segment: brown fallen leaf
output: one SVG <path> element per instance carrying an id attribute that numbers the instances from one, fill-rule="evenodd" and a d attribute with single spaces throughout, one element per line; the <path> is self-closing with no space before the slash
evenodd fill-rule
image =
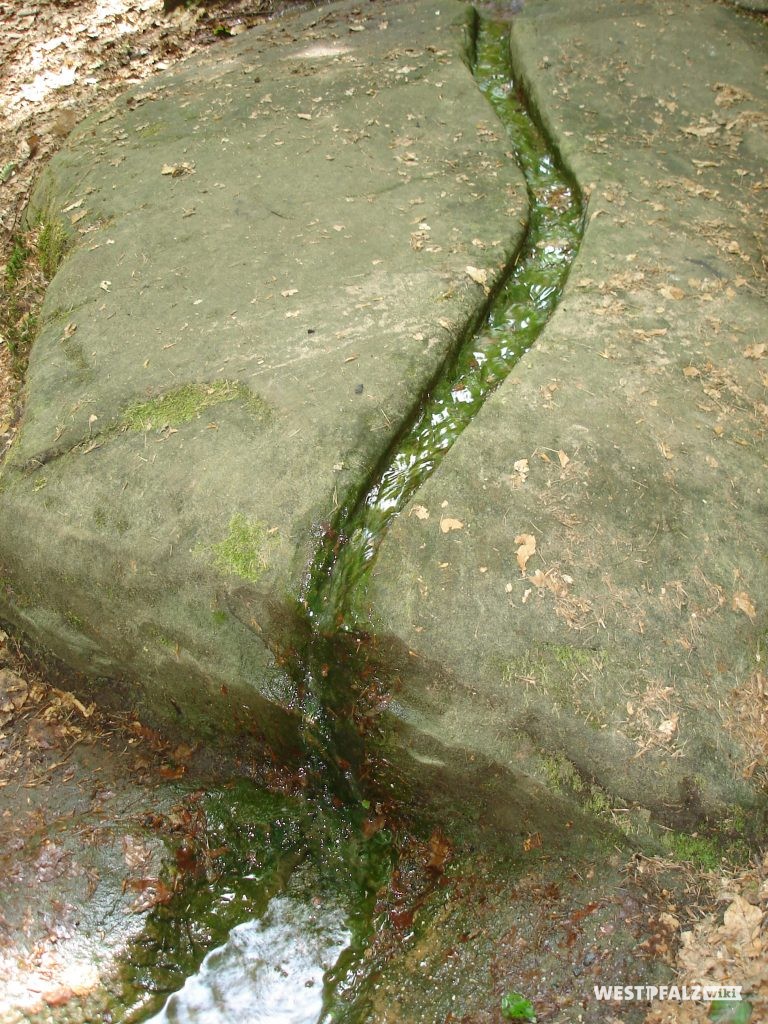
<path id="1" fill-rule="evenodd" d="M 445 864 L 449 857 L 452 849 L 450 841 L 437 829 L 430 835 L 429 844 L 429 857 L 426 864 L 427 868 L 439 873 L 443 872 Z"/>
<path id="2" fill-rule="evenodd" d="M 122 846 L 123 854 L 126 866 L 132 872 L 138 869 L 145 869 L 151 861 L 152 857 L 152 849 L 145 843 L 133 836 L 129 834 L 123 837 L 122 842 Z"/>
<path id="3" fill-rule="evenodd" d="M 60 986 L 56 988 L 43 993 L 42 997 L 45 1003 L 51 1007 L 58 1007 L 66 1005 L 74 996 L 74 992 L 71 988 L 64 986 Z"/>
<path id="4" fill-rule="evenodd" d="M 743 350 L 743 355 L 748 358 L 756 360 L 762 358 L 768 354 L 768 343 L 760 343 L 748 347 Z"/>
<path id="5" fill-rule="evenodd" d="M 364 820 L 362 827 L 363 836 L 366 840 L 370 838 L 381 830 L 386 823 L 386 818 L 382 815 L 377 815 L 377 816 Z"/>
<path id="6" fill-rule="evenodd" d="M 171 756 L 176 762 L 187 762 L 195 752 L 199 744 L 192 746 L 183 743 L 180 744 L 172 751 Z"/>
<path id="7" fill-rule="evenodd" d="M 529 464 L 527 459 L 520 459 L 515 461 L 513 467 L 515 473 L 520 478 L 520 482 L 524 483 L 530 471 Z"/>
<path id="8" fill-rule="evenodd" d="M 173 894 L 172 890 L 160 879 L 156 878 L 135 879 L 125 880 L 123 887 L 125 891 L 131 889 L 139 894 L 130 907 L 131 913 L 142 913 L 158 905 L 169 902 Z"/>
<path id="9" fill-rule="evenodd" d="M 416 516 L 419 520 L 423 521 L 429 518 L 430 513 L 426 507 L 421 505 L 415 505 L 410 509 L 409 516 Z"/>
<path id="10" fill-rule="evenodd" d="M 706 125 L 704 126 L 688 126 L 680 129 L 683 133 L 697 137 L 702 138 L 713 135 L 720 130 L 720 125 Z"/>
<path id="11" fill-rule="evenodd" d="M 193 163 L 185 162 L 181 162 L 176 164 L 164 164 L 161 170 L 161 174 L 166 176 L 177 177 L 195 173 L 195 167 Z"/>
<path id="12" fill-rule="evenodd" d="M 747 615 L 753 623 L 756 618 L 756 609 L 748 594 L 742 590 L 734 594 L 732 601 L 732 610 L 736 611 L 740 611 Z"/>
<path id="13" fill-rule="evenodd" d="M 451 518 L 442 518 L 440 521 L 440 529 L 445 534 L 452 531 L 463 529 L 464 523 L 457 519 Z"/>
<path id="14" fill-rule="evenodd" d="M 568 465 L 571 460 L 569 456 L 562 450 L 558 450 L 557 452 L 561 467 L 564 468 Z"/>
<path id="15" fill-rule="evenodd" d="M 524 852 L 529 852 L 535 849 L 541 848 L 543 844 L 542 837 L 538 831 L 529 835 L 523 840 L 523 848 Z"/>
<path id="16" fill-rule="evenodd" d="M 22 708 L 28 698 L 29 690 L 27 682 L 20 676 L 10 670 L 0 669 L 0 725 L 4 724 L 13 718 L 14 714 Z"/>
<path id="17" fill-rule="evenodd" d="M 681 289 L 679 287 L 666 285 L 659 286 L 659 291 L 662 296 L 668 299 L 677 301 L 682 300 L 685 296 L 685 292 Z"/>
<path id="18" fill-rule="evenodd" d="M 679 713 L 673 713 L 669 718 L 662 721 L 658 727 L 657 731 L 665 741 L 669 741 L 678 729 L 679 717 Z"/>
<path id="19" fill-rule="evenodd" d="M 736 895 L 733 901 L 725 911 L 723 924 L 718 930 L 726 941 L 731 941 L 748 950 L 758 936 L 762 919 L 762 912 L 760 908 L 751 904 L 740 895 Z"/>
<path id="20" fill-rule="evenodd" d="M 487 294 L 490 291 L 487 285 L 488 271 L 479 269 L 471 266 L 465 267 L 465 272 L 470 279 L 482 287 Z"/>
<path id="21" fill-rule="evenodd" d="M 529 560 L 536 551 L 536 540 L 535 536 L 528 534 L 520 534 L 515 537 L 515 544 L 519 545 L 516 552 L 517 561 L 522 575 L 525 574 L 527 564 Z"/>

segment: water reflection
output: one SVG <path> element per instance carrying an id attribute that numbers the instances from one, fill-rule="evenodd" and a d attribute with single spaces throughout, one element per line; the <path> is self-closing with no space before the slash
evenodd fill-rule
<path id="1" fill-rule="evenodd" d="M 323 977 L 353 939 L 340 908 L 321 907 L 286 896 L 277 896 L 271 900 L 263 917 L 243 923 L 232 929 L 226 943 L 208 953 L 196 974 L 186 980 L 183 988 L 170 996 L 163 1009 L 149 1020 L 148 1024 L 304 1024 L 316 1024 L 323 1011 Z"/>

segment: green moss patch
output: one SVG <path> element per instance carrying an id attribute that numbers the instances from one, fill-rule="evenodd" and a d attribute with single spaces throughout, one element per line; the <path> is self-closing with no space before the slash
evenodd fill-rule
<path id="1" fill-rule="evenodd" d="M 269 567 L 271 549 L 276 542 L 275 536 L 270 534 L 265 525 L 257 520 L 250 520 L 241 514 L 236 514 L 231 518 L 227 537 L 213 548 L 215 565 L 219 568 L 253 582 L 259 581 Z"/>
<path id="2" fill-rule="evenodd" d="M 220 380 L 209 383 L 186 384 L 167 392 L 156 398 L 129 406 L 123 414 L 120 425 L 124 429 L 141 431 L 168 426 L 178 426 L 194 419 L 207 409 L 225 402 L 239 400 L 243 402 L 250 413 L 259 418 L 267 418 L 268 406 L 242 383 L 236 381 Z"/>

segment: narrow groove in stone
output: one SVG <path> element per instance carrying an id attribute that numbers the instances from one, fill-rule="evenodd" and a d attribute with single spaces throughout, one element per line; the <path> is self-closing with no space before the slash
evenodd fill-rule
<path id="1" fill-rule="evenodd" d="M 559 165 L 555 155 L 528 110 L 525 99 L 513 81 L 508 48 L 508 26 L 480 20 L 474 44 L 476 81 L 508 134 L 526 182 L 529 200 L 529 219 L 525 239 L 479 330 L 467 338 L 393 445 L 362 497 L 350 507 L 341 507 L 331 536 L 321 547 L 311 568 L 305 600 L 314 632 L 327 635 L 354 627 L 354 605 L 364 592 L 365 581 L 387 529 L 438 465 L 487 399 L 534 342 L 557 305 L 582 234 L 582 202 L 575 185 Z"/>

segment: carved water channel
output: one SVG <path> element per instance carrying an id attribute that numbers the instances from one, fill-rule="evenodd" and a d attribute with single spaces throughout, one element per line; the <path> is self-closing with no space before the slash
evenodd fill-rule
<path id="1" fill-rule="evenodd" d="M 333 712 L 335 695 L 349 684 L 350 665 L 334 666 L 332 657 L 339 635 L 357 631 L 356 602 L 388 527 L 438 465 L 490 395 L 532 345 L 556 307 L 581 237 L 583 214 L 580 197 L 543 136 L 513 80 L 508 55 L 508 25 L 480 21 L 475 41 L 474 77 L 499 118 L 498 132 L 507 132 L 526 181 L 529 198 L 528 227 L 519 253 L 493 296 L 481 328 L 465 340 L 384 457 L 362 500 L 341 508 L 330 536 L 321 547 L 308 575 L 304 604 L 311 626 L 311 640 L 294 669 L 304 697 L 304 730 L 309 774 L 322 778 L 322 794 L 308 814 L 296 805 L 265 794 L 249 819 L 247 863 L 236 876 L 225 874 L 212 885 L 202 886 L 184 908 L 174 908 L 145 940 L 132 981 L 138 997 L 127 1019 L 184 1024 L 222 1024 L 236 1020 L 288 1024 L 360 1020 L 363 952 L 372 925 L 374 893 L 391 866 L 384 834 L 371 843 L 359 839 L 361 798 Z M 203 945 L 205 936 L 214 948 L 203 958 L 188 952 Z M 183 936 L 198 925 L 202 939 L 197 946 Z M 341 802 L 345 805 L 328 816 L 327 801 Z M 164 993 L 173 992 L 157 1012 Z"/>

